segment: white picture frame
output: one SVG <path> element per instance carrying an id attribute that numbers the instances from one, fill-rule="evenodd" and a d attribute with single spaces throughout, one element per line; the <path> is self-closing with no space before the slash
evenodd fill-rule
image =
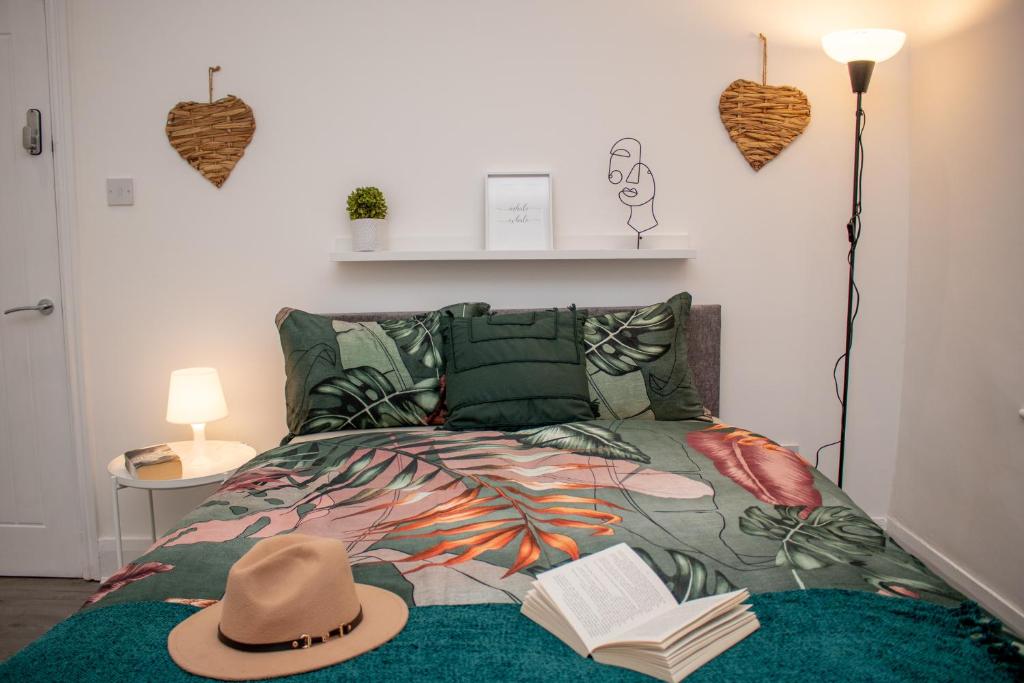
<path id="1" fill-rule="evenodd" d="M 484 245 L 486 250 L 503 251 L 530 251 L 551 250 L 553 245 L 552 202 L 552 186 L 550 173 L 487 173 L 485 180 L 486 223 Z"/>

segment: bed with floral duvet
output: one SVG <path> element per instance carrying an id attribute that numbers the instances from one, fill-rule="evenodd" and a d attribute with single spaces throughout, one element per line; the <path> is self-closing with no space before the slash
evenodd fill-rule
<path id="1" fill-rule="evenodd" d="M 159 539 L 148 552 L 108 579 L 88 603 L 97 606 L 127 601 L 168 600 L 196 603 L 221 598 L 229 566 L 261 538 L 295 532 L 335 537 L 346 543 L 357 581 L 389 588 L 412 605 L 519 602 L 537 573 L 617 543 L 628 543 L 657 571 L 681 601 L 746 587 L 753 593 L 818 588 L 842 588 L 954 604 L 964 598 L 897 545 L 840 490 L 799 456 L 767 438 L 738 427 L 698 420 L 680 421 L 627 420 L 580 422 L 509 432 L 453 432 L 430 429 L 354 433 L 284 446 L 257 456 Z"/>
<path id="2" fill-rule="evenodd" d="M 767 438 L 727 424 L 702 421 L 583 421 L 514 432 L 454 432 L 432 429 L 354 433 L 287 445 L 256 456 L 137 559 L 106 580 L 80 612 L 0 667 L 0 680 L 195 681 L 171 662 L 164 642 L 174 624 L 222 597 L 229 567 L 261 538 L 296 532 L 339 538 L 346 544 L 357 581 L 390 589 L 414 606 L 405 632 L 376 651 L 326 669 L 288 678 L 297 682 L 391 680 L 458 681 L 589 681 L 603 683 L 650 680 L 636 673 L 584 660 L 516 611 L 535 574 L 616 543 L 629 543 L 682 601 L 747 587 L 763 628 L 694 674 L 694 681 L 783 680 L 937 680 L 1014 681 L 1024 676 L 1019 640 L 894 543 L 846 495 L 800 457 Z"/>
<path id="3" fill-rule="evenodd" d="M 170 625 L 222 597 L 230 566 L 262 538 L 298 532 L 343 540 L 357 581 L 389 589 L 414 607 L 405 633 L 380 649 L 381 658 L 362 657 L 307 680 L 538 680 L 541 666 L 545 680 L 637 680 L 631 673 L 581 660 L 515 611 L 538 573 L 616 544 L 627 543 L 649 564 L 681 602 L 747 587 L 764 626 L 759 633 L 697 673 L 706 680 L 797 679 L 845 678 L 904 680 L 887 674 L 914 658 L 948 679 L 979 643 L 1003 668 L 993 674 L 987 656 L 964 678 L 1002 680 L 1024 674 L 1018 644 L 992 619 L 894 543 L 846 494 L 797 454 L 762 435 L 712 419 L 718 408 L 719 307 L 694 306 L 684 292 L 663 303 L 633 310 L 592 309 L 584 330 L 588 376 L 602 419 L 506 431 L 448 431 L 443 428 L 444 361 L 438 344 L 440 312 L 322 317 L 285 309 L 277 316 L 286 360 L 289 443 L 255 457 L 157 540 L 148 551 L 104 581 L 80 613 L 19 655 L 7 670 L 42 680 L 82 676 L 82 658 L 95 662 L 96 679 L 192 680 L 170 663 L 164 644 Z M 455 314 L 486 314 L 486 304 L 447 306 Z M 945 660 L 919 656 L 940 641 L 949 644 Z M 108 643 L 101 654 L 89 649 L 93 642 Z"/>

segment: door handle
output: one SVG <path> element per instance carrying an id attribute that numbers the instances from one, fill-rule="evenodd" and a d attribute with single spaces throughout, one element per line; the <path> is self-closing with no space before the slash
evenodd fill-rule
<path id="1" fill-rule="evenodd" d="M 4 315 L 18 312 L 29 311 L 36 311 L 44 315 L 49 315 L 54 312 L 55 305 L 52 300 L 44 298 L 39 301 L 37 305 L 15 307 L 4 311 Z"/>

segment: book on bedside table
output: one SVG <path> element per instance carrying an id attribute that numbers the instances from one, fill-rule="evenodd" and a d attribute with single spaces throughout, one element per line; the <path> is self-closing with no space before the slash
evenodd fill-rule
<path id="1" fill-rule="evenodd" d="M 163 480 L 180 479 L 182 475 L 182 465 L 180 457 L 172 450 L 168 444 L 160 444 L 124 452 L 124 458 L 125 469 L 135 478 L 142 480 Z"/>
<path id="2" fill-rule="evenodd" d="M 634 550 L 625 544 L 618 545 L 540 574 L 528 592 L 522 607 L 522 613 L 555 635 L 583 657 L 590 656 L 596 661 L 630 669 L 667 681 L 679 681 L 759 628 L 759 621 L 744 601 L 750 597 L 747 589 L 678 603 L 665 584 Z"/>

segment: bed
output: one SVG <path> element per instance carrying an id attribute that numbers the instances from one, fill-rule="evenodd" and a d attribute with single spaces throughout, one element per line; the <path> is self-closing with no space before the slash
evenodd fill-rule
<path id="1" fill-rule="evenodd" d="M 345 539 L 358 580 L 392 589 L 413 605 L 516 602 L 524 595 L 534 573 L 625 540 L 671 582 L 681 600 L 744 586 L 755 592 L 821 587 L 890 592 L 949 603 L 963 598 L 894 544 L 843 492 L 798 456 L 765 437 L 716 421 L 597 420 L 515 432 L 444 432 L 432 428 L 328 433 L 302 437 L 254 458 L 200 506 L 169 529 L 148 552 L 109 580 L 89 604 L 147 600 L 207 600 L 220 598 L 229 566 L 260 538 L 296 531 Z M 688 329 L 691 367 L 709 413 L 719 414 L 721 307 L 694 305 Z M 353 323 L 407 318 L 412 312 L 330 316 Z"/>
<path id="2" fill-rule="evenodd" d="M 431 428 L 350 431 L 302 437 L 255 457 L 198 507 L 176 523 L 146 553 L 110 577 L 86 603 L 85 612 L 136 604 L 169 603 L 181 609 L 198 609 L 221 597 L 229 567 L 261 538 L 298 531 L 342 539 L 347 545 L 356 580 L 392 590 L 413 607 L 475 605 L 487 610 L 506 603 L 502 624 L 509 619 L 537 573 L 617 543 L 627 542 L 660 575 L 680 601 L 746 588 L 759 597 L 782 592 L 830 590 L 849 599 L 887 596 L 890 604 L 918 604 L 941 610 L 962 606 L 965 598 L 893 542 L 849 497 L 801 457 L 760 434 L 708 417 L 682 421 L 594 420 L 507 432 L 488 431 L 454 432 Z M 710 415 L 718 415 L 721 314 L 719 306 L 693 306 L 688 333 L 694 376 Z M 408 314 L 380 313 L 334 316 L 355 323 Z M 1005 660 L 1011 659 L 1006 642 L 994 636 L 993 625 L 985 643 L 1002 646 Z M 977 611 L 971 628 L 992 619 Z"/>

